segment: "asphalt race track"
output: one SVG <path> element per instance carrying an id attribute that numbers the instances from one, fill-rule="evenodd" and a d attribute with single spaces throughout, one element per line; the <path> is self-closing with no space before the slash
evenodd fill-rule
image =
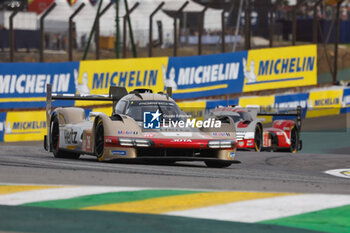
<path id="1" fill-rule="evenodd" d="M 65 159 L 57 159 L 42 149 L 42 142 L 0 143 L 0 232 L 92 232 L 148 232 L 152 233 L 165 232 L 250 232 L 254 233 L 271 232 L 332 232 L 337 233 L 350 232 L 350 138 L 349 121 L 339 120 L 340 125 L 314 132 L 321 121 L 313 127 L 310 121 L 301 136 L 303 140 L 303 150 L 297 154 L 265 152 L 237 152 L 238 162 L 225 169 L 207 168 L 203 162 L 178 162 L 174 164 L 158 164 L 142 162 L 124 162 L 120 161 L 98 162 L 91 156 L 81 156 L 79 160 Z M 346 171 L 341 177 L 324 173 L 336 169 L 342 169 Z"/>
<path id="2" fill-rule="evenodd" d="M 350 170 L 350 114 L 337 115 L 312 119 L 304 119 L 302 129 L 303 150 L 297 154 L 261 152 L 237 152 L 237 158 L 241 163 L 234 164 L 225 169 L 209 169 L 201 162 L 179 162 L 173 165 L 162 165 L 135 163 L 108 162 L 98 163 L 93 156 L 82 156 L 79 160 L 55 159 L 52 154 L 45 151 L 42 146 L 42 142 L 32 142 L 0 143 L 0 182 L 5 183 L 58 184 L 131 186 L 203 189 L 268 191 L 289 192 L 298 192 L 350 194 L 350 179 L 336 177 L 323 173 L 328 170 L 345 168 Z"/>
<path id="3" fill-rule="evenodd" d="M 242 163 L 232 164 L 229 168 L 221 169 L 208 168 L 201 162 L 179 162 L 173 165 L 162 165 L 135 163 L 106 162 L 100 163 L 92 156 L 82 156 L 79 160 L 57 159 L 50 153 L 45 152 L 40 143 L 20 143 L 28 145 L 10 144 L 1 144 L 0 157 L 0 172 L 1 182 L 6 183 L 52 184 L 91 185 L 100 185 L 150 187 L 205 189 L 234 190 L 272 191 L 281 192 L 331 193 L 344 194 L 350 194 L 350 179 L 336 177 L 323 173 L 328 170 L 346 168 L 350 167 L 350 154 L 311 154 L 299 153 L 295 154 L 262 152 L 258 153 L 252 152 L 237 152 L 237 159 Z"/>

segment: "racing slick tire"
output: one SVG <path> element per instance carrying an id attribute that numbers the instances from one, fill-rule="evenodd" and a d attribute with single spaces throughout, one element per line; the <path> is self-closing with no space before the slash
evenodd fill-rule
<path id="1" fill-rule="evenodd" d="M 255 129 L 254 138 L 254 149 L 256 152 L 260 152 L 262 149 L 263 139 L 262 134 L 263 136 L 262 131 L 262 126 L 259 124 L 257 124 Z"/>
<path id="2" fill-rule="evenodd" d="M 51 146 L 54 157 L 57 158 L 77 159 L 80 157 L 80 154 L 66 151 L 63 151 L 59 149 L 59 137 L 60 139 L 59 130 L 59 122 L 57 116 L 58 115 L 53 115 L 50 126 L 50 130 L 51 136 L 50 134 L 51 142 Z"/>
<path id="3" fill-rule="evenodd" d="M 95 129 L 95 141 L 94 151 L 98 161 L 102 161 L 104 156 L 104 128 L 103 121 L 100 117 L 97 121 L 97 123 Z"/>
<path id="4" fill-rule="evenodd" d="M 288 152 L 295 153 L 297 152 L 299 145 L 298 146 L 299 138 L 298 129 L 294 126 L 291 131 L 290 134 L 291 134 L 290 137 L 291 144 L 288 150 Z"/>
<path id="5" fill-rule="evenodd" d="M 204 161 L 207 167 L 212 168 L 225 168 L 229 167 L 232 163 L 233 162 L 227 161 L 212 161 L 208 160 L 210 161 Z"/>

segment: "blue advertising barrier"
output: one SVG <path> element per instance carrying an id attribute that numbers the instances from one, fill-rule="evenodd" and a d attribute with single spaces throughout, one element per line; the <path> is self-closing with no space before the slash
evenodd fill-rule
<path id="1" fill-rule="evenodd" d="M 46 93 L 46 84 L 50 83 L 52 84 L 53 92 L 58 93 L 76 93 L 75 87 L 77 80 L 79 68 L 79 62 L 68 62 L 64 63 L 0 63 L 0 109 L 21 108 L 44 108 L 46 103 L 45 101 Z M 74 101 L 61 101 L 60 106 L 74 106 Z"/>
<path id="2" fill-rule="evenodd" d="M 238 105 L 239 102 L 238 99 L 231 99 L 229 100 L 219 100 L 207 101 L 206 105 L 206 109 L 213 109 L 219 106 L 231 106 Z"/>
<path id="3" fill-rule="evenodd" d="M 309 93 L 300 93 L 296 94 L 290 94 L 271 96 L 274 97 L 274 101 L 272 102 L 274 111 L 282 112 L 287 111 L 291 111 L 297 110 L 297 107 L 300 106 L 302 107 L 302 118 L 306 118 L 307 108 L 309 96 Z M 231 99 L 229 100 L 219 100 L 207 101 L 206 104 L 206 109 L 210 110 L 215 108 L 219 106 L 224 106 L 224 107 L 232 105 L 239 105 L 239 99 Z M 273 120 L 284 119 L 295 119 L 295 117 L 288 117 L 284 116 L 280 117 L 279 116 L 275 116 L 274 115 Z M 252 97 L 255 99 L 259 99 L 261 97 Z M 262 98 L 266 97 L 267 96 L 263 96 Z M 350 96 L 350 91 L 349 94 Z"/>
<path id="4" fill-rule="evenodd" d="M 0 142 L 4 141 L 4 135 L 6 128 L 6 112 L 0 112 Z"/>
<path id="5" fill-rule="evenodd" d="M 175 99 L 195 98 L 208 96 L 228 94 L 231 93 L 240 93 L 243 89 L 243 83 L 244 77 L 241 65 L 243 58 L 247 59 L 248 54 L 247 50 L 242 52 L 221 54 L 200 56 L 182 57 L 169 57 L 168 67 L 166 75 L 167 78 L 164 82 L 164 86 L 173 87 L 173 95 Z"/>
<path id="6" fill-rule="evenodd" d="M 347 89 L 344 89 L 343 93 L 342 106 L 341 110 L 341 114 L 345 113 L 349 113 L 350 111 L 350 88 L 345 88 Z"/>
<path id="7" fill-rule="evenodd" d="M 275 110 L 283 112 L 285 110 L 297 110 L 297 107 L 300 106 L 302 107 L 302 118 L 305 118 L 306 116 L 309 93 L 301 93 L 297 94 L 277 95 L 275 97 L 275 101 L 274 108 Z M 276 120 L 281 118 L 286 119 L 286 117 L 275 117 L 272 119 Z M 294 118 L 296 117 L 292 117 L 290 118 Z"/>

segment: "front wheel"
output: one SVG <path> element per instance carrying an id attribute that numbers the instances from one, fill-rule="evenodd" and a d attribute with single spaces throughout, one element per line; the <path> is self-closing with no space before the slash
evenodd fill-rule
<path id="1" fill-rule="evenodd" d="M 210 168 L 225 168 L 229 167 L 232 163 L 233 162 L 227 161 L 205 161 L 206 166 Z"/>
<path id="2" fill-rule="evenodd" d="M 61 158 L 78 159 L 80 156 L 81 155 L 76 153 L 63 151 L 59 149 L 59 142 L 60 134 L 59 127 L 59 123 L 58 119 L 56 115 L 55 114 L 52 118 L 50 126 L 51 140 L 51 147 L 55 158 Z"/>
<path id="3" fill-rule="evenodd" d="M 102 119 L 99 119 L 96 125 L 95 132 L 95 154 L 98 160 L 98 161 L 102 161 L 104 156 L 104 128 Z"/>
<path id="4" fill-rule="evenodd" d="M 290 140 L 291 144 L 290 145 L 289 152 L 294 153 L 296 153 L 297 152 L 299 140 L 298 131 L 296 128 L 297 127 L 293 127 L 290 133 Z"/>
<path id="5" fill-rule="evenodd" d="M 263 141 L 262 136 L 262 129 L 261 125 L 257 124 L 254 135 L 254 141 L 255 145 L 254 149 L 256 152 L 260 152 L 262 148 Z"/>

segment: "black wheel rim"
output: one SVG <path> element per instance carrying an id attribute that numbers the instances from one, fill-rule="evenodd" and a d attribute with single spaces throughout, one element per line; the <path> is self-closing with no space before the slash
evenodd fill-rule
<path id="1" fill-rule="evenodd" d="M 290 137 L 291 143 L 291 150 L 294 151 L 296 147 L 297 139 L 296 131 L 294 127 L 291 132 L 291 139 Z"/>
<path id="2" fill-rule="evenodd" d="M 56 117 L 53 121 L 52 126 L 51 141 L 52 139 L 52 147 L 55 151 L 56 150 L 58 149 L 59 133 L 59 125 L 57 120 Z"/>
<path id="3" fill-rule="evenodd" d="M 97 155 L 97 157 L 101 157 L 103 155 L 104 147 L 104 131 L 102 123 L 99 123 L 96 130 L 95 147 L 95 151 Z"/>
<path id="4" fill-rule="evenodd" d="M 258 125 L 257 128 L 256 127 L 254 138 L 257 151 L 260 151 L 261 147 L 260 149 L 261 143 L 261 135 L 260 128 Z"/>

